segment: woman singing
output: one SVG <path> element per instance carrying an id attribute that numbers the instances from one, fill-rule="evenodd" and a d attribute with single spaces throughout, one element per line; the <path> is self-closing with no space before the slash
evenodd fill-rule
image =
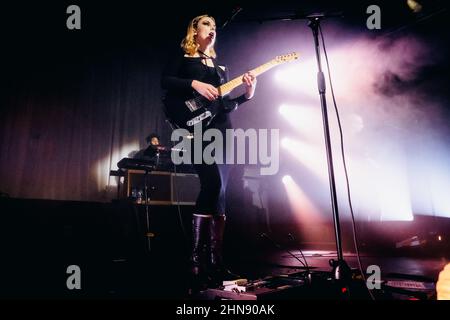
<path id="1" fill-rule="evenodd" d="M 192 252 L 190 260 L 193 279 L 191 290 L 195 291 L 203 289 L 208 286 L 216 286 L 221 284 L 223 280 L 236 279 L 236 275 L 231 274 L 224 266 L 222 257 L 223 237 L 226 217 L 225 206 L 225 192 L 228 170 L 226 165 L 217 163 L 208 164 L 203 161 L 199 163 L 192 162 L 200 180 L 201 189 L 196 202 L 195 212 L 192 223 L 193 229 L 193 235 Z M 219 64 L 214 46 L 217 34 L 214 18 L 208 15 L 201 15 L 192 19 L 188 26 L 186 35 L 182 41 L 180 53 L 168 64 L 163 73 L 162 80 L 162 86 L 166 91 L 166 97 L 178 97 L 184 100 L 191 98 L 193 90 L 210 101 L 221 99 L 217 87 L 228 81 L 228 70 Z M 223 103 L 238 105 L 252 98 L 254 94 L 257 81 L 255 75 L 251 72 L 247 72 L 242 79 L 245 86 L 245 94 L 233 99 L 228 99 Z M 225 130 L 231 128 L 231 124 L 228 113 L 222 112 L 213 119 L 209 127 L 222 131 L 225 142 Z M 178 107 L 185 108 L 185 104 Z"/>

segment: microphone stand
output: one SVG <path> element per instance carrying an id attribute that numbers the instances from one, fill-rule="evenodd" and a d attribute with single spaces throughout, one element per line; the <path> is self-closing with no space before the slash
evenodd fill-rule
<path id="1" fill-rule="evenodd" d="M 149 207 L 149 203 L 148 198 L 149 200 L 148 189 L 148 175 L 150 170 L 147 168 L 145 168 L 144 179 L 144 187 L 145 207 L 145 212 L 147 232 L 146 231 L 147 244 L 149 252 L 151 252 L 151 238 L 153 237 L 153 233 L 150 232 L 150 224 Z"/>
<path id="2" fill-rule="evenodd" d="M 334 279 L 346 288 L 345 292 L 348 292 L 349 283 L 351 279 L 351 270 L 343 257 L 341 233 L 338 206 L 332 153 L 326 96 L 326 87 L 325 78 L 322 69 L 320 54 L 320 48 L 318 34 L 321 19 L 328 17 L 343 17 L 343 12 L 336 12 L 334 13 L 318 13 L 307 15 L 298 13 L 289 16 L 268 18 L 251 20 L 246 21 L 256 21 L 261 23 L 263 21 L 308 19 L 308 25 L 311 29 L 313 34 L 316 57 L 318 67 L 317 82 L 321 105 L 324 134 L 328 169 L 329 183 L 335 234 L 337 254 L 337 260 L 331 259 L 329 261 Z"/>
<path id="3" fill-rule="evenodd" d="M 326 97 L 326 84 L 322 68 L 318 35 L 318 31 L 320 27 L 320 21 L 326 15 L 319 14 L 315 14 L 307 17 L 309 20 L 308 25 L 312 31 L 314 39 L 315 50 L 318 68 L 317 81 L 321 105 L 326 152 L 327 158 L 329 182 L 331 200 L 335 233 L 337 254 L 337 260 L 330 259 L 330 264 L 333 269 L 333 273 L 334 279 L 341 282 L 346 286 L 351 278 L 351 270 L 343 257 L 341 234 L 337 196 L 332 152 L 328 117 Z"/>

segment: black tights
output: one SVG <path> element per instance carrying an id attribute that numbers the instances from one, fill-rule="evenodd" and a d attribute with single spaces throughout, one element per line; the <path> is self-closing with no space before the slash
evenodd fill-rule
<path id="1" fill-rule="evenodd" d="M 194 164 L 194 167 L 200 179 L 201 189 L 196 202 L 196 214 L 215 215 L 225 215 L 225 194 L 228 176 L 229 166 L 224 164 L 204 164 Z"/>
<path id="2" fill-rule="evenodd" d="M 191 151 L 190 158 L 195 170 L 199 177 L 200 183 L 200 192 L 198 195 L 196 202 L 195 214 L 206 215 L 225 215 L 225 194 L 230 166 L 226 164 L 218 164 L 215 162 L 211 164 L 207 164 L 202 157 L 201 163 L 196 164 L 195 161 L 194 152 L 196 151 L 195 138 L 190 140 L 190 149 Z M 211 142 L 203 141 L 201 143 L 202 148 L 201 150 L 203 155 L 205 149 L 209 144 Z M 225 147 L 222 151 L 223 153 L 223 160 L 226 159 L 227 151 Z M 221 130 L 223 136 L 225 137 L 225 131 Z"/>

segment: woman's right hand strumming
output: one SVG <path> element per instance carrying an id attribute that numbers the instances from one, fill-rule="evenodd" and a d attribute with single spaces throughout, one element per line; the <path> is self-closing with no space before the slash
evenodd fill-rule
<path id="1" fill-rule="evenodd" d="M 195 89 L 197 92 L 210 101 L 212 101 L 218 98 L 219 94 L 218 95 L 218 90 L 212 85 L 207 83 L 201 82 L 197 80 L 193 80 L 191 85 L 193 89 Z"/>

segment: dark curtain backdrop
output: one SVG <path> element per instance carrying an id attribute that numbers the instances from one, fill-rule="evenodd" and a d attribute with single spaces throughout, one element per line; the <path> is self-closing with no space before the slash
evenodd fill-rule
<path id="1" fill-rule="evenodd" d="M 139 8 L 133 9 L 134 16 L 142 25 L 132 23 L 131 12 L 121 11 L 118 6 L 108 12 L 107 7 L 82 5 L 82 30 L 69 32 L 65 26 L 65 3 L 57 4 L 9 5 L 5 14 L 7 27 L 3 43 L 0 133 L 0 192 L 8 194 L 12 197 L 108 201 L 115 192 L 115 178 L 109 178 L 109 170 L 116 168 L 116 162 L 132 151 L 145 146 L 145 137 L 152 132 L 159 132 L 164 143 L 170 140 L 170 130 L 164 120 L 161 101 L 160 76 L 167 53 L 160 38 L 152 38 L 151 33 L 153 26 Z M 111 21 L 115 21 L 117 25 L 107 25 Z M 171 40 L 178 39 L 172 35 Z"/>
<path id="2" fill-rule="evenodd" d="M 110 200 L 115 191 L 114 178 L 109 179 L 109 170 L 114 169 L 117 161 L 132 151 L 145 146 L 145 137 L 152 132 L 160 133 L 163 143 L 169 143 L 171 130 L 166 123 L 162 110 L 160 80 L 161 71 L 169 55 L 176 49 L 190 19 L 195 16 L 206 12 L 228 14 L 231 4 L 214 6 L 204 3 L 187 3 L 175 5 L 169 2 L 156 5 L 147 1 L 129 1 L 125 3 L 112 3 L 108 1 L 63 1 L 54 2 L 23 1 L 5 4 L 2 8 L 4 16 L 1 20 L 2 43 L 0 109 L 0 192 L 14 197 L 74 200 Z M 66 28 L 67 7 L 73 3 L 81 7 L 81 30 L 71 31 Z"/>
<path id="3" fill-rule="evenodd" d="M 110 169 L 114 169 L 118 160 L 137 148 L 145 146 L 145 137 L 152 131 L 160 133 L 165 141 L 170 138 L 161 107 L 161 91 L 159 83 L 162 64 L 159 52 L 143 48 L 101 52 L 96 55 L 85 55 L 80 59 L 64 62 L 43 58 L 21 70 L 21 66 L 14 65 L 14 69 L 19 72 L 11 76 L 6 96 L 6 103 L 1 122 L 0 171 L 1 179 L 0 190 L 14 197 L 83 200 L 106 200 L 110 198 L 107 186 L 112 183 L 108 178 Z"/>

